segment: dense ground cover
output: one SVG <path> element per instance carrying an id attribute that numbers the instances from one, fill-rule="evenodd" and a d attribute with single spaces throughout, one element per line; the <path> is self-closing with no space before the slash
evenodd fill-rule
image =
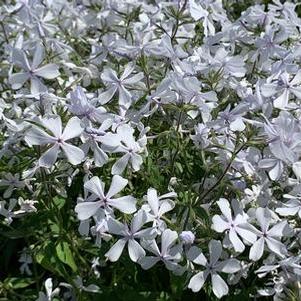
<path id="1" fill-rule="evenodd" d="M 300 234 L 301 202 L 301 68 L 301 22 L 298 1 L 264 1 L 180 0 L 176 1 L 116 0 L 24 0 L 14 1 L 6 0 L 0 7 L 0 248 L 0 301 L 117 300 L 301 300 L 300 282 L 301 272 Z"/>

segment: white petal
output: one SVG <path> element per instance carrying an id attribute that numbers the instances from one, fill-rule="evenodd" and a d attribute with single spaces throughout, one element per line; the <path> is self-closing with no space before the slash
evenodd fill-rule
<path id="1" fill-rule="evenodd" d="M 78 147 L 72 145 L 64 142 L 64 143 L 61 144 L 61 148 L 62 148 L 68 160 L 72 165 L 76 165 L 80 164 L 83 160 L 85 156 L 83 150 Z"/>
<path id="2" fill-rule="evenodd" d="M 228 294 L 228 287 L 226 283 L 218 274 L 215 273 L 211 275 L 212 283 L 212 288 L 214 293 L 217 298 L 221 298 L 223 296 Z"/>
<path id="3" fill-rule="evenodd" d="M 244 229 L 244 225 L 240 225 L 239 227 L 236 227 L 236 232 L 245 240 L 250 243 L 254 243 L 256 241 L 257 237 L 257 235 L 249 230 L 245 228 Z"/>
<path id="4" fill-rule="evenodd" d="M 225 273 L 231 273 L 231 274 L 236 272 L 240 270 L 241 270 L 241 266 L 240 262 L 236 259 L 232 258 L 233 259 L 229 259 L 222 262 L 219 268 L 219 270 Z"/>
<path id="5" fill-rule="evenodd" d="M 95 202 L 83 202 L 76 205 L 75 210 L 75 211 L 78 215 L 78 219 L 81 220 L 85 220 L 89 218 L 94 215 L 101 206 L 101 202 L 99 201 Z"/>
<path id="6" fill-rule="evenodd" d="M 225 217 L 226 217 L 228 221 L 232 221 L 231 207 L 230 206 L 229 201 L 223 198 L 221 198 L 217 203 L 221 211 Z"/>
<path id="7" fill-rule="evenodd" d="M 160 217 L 165 214 L 165 213 L 170 211 L 175 207 L 175 203 L 171 200 L 166 199 L 168 200 L 163 200 L 160 204 L 159 213 L 158 211 L 158 216 L 160 216 Z"/>
<path id="8" fill-rule="evenodd" d="M 119 221 L 112 218 L 110 218 L 107 223 L 108 227 L 110 233 L 117 235 L 124 235 L 127 229 L 126 225 L 120 222 Z"/>
<path id="9" fill-rule="evenodd" d="M 188 289 L 189 287 L 193 292 L 197 292 L 200 291 L 204 284 L 208 275 L 209 274 L 203 271 L 202 271 L 193 276 L 190 280 L 190 281 L 188 285 Z"/>
<path id="10" fill-rule="evenodd" d="M 147 199 L 148 203 L 151 208 L 151 209 L 155 216 L 159 215 L 158 214 L 159 204 L 158 196 L 157 195 L 157 191 L 153 188 L 149 188 L 147 192 Z"/>
<path id="11" fill-rule="evenodd" d="M 21 73 L 16 73 L 11 75 L 9 78 L 9 82 L 12 86 L 12 89 L 20 89 L 29 78 L 29 74 L 27 73 L 19 72 Z"/>
<path id="12" fill-rule="evenodd" d="M 211 240 L 209 243 L 210 262 L 210 264 L 215 264 L 217 262 L 221 255 L 222 251 L 222 246 L 220 241 L 215 240 Z"/>
<path id="13" fill-rule="evenodd" d="M 163 256 L 167 254 L 168 249 L 172 246 L 177 239 L 178 237 L 178 235 L 176 231 L 173 231 L 169 229 L 167 229 L 162 233 L 161 240 L 161 253 Z"/>
<path id="14" fill-rule="evenodd" d="M 146 222 L 147 220 L 147 216 L 144 210 L 139 210 L 137 214 L 133 217 L 131 224 L 131 229 L 132 233 L 135 233 L 139 231 Z"/>
<path id="15" fill-rule="evenodd" d="M 158 257 L 150 256 L 146 256 L 139 260 L 139 263 L 144 270 L 147 270 L 154 266 L 156 263 L 160 261 L 160 258 Z"/>
<path id="16" fill-rule="evenodd" d="M 37 68 L 42 62 L 44 58 L 44 49 L 39 43 L 36 47 L 33 59 L 32 64 L 31 66 L 33 70 Z"/>
<path id="17" fill-rule="evenodd" d="M 35 70 L 34 73 L 37 76 L 42 77 L 46 79 L 53 79 L 59 76 L 60 74 L 58 70 L 58 66 L 55 64 L 48 64 L 44 66 Z"/>
<path id="18" fill-rule="evenodd" d="M 35 77 L 31 77 L 30 80 L 30 90 L 31 94 L 37 94 L 42 93 L 47 91 L 47 87 L 43 84 L 39 78 Z"/>
<path id="19" fill-rule="evenodd" d="M 229 238 L 235 250 L 235 251 L 240 253 L 244 251 L 245 247 L 243 243 L 239 238 L 237 235 L 237 234 L 233 228 L 231 228 L 229 232 Z"/>
<path id="20" fill-rule="evenodd" d="M 50 167 L 56 162 L 59 150 L 59 146 L 56 144 L 55 144 L 40 157 L 39 161 L 39 165 L 45 167 Z"/>
<path id="21" fill-rule="evenodd" d="M 122 177 L 118 175 L 114 175 L 112 179 L 111 185 L 108 192 L 107 192 L 106 196 L 107 198 L 111 198 L 113 196 L 117 194 L 124 189 L 124 187 L 128 184 L 128 180 L 123 178 Z"/>
<path id="22" fill-rule="evenodd" d="M 187 254 L 187 258 L 195 263 L 199 265 L 206 266 L 207 262 L 207 260 L 206 258 L 199 248 L 195 246 L 194 246 L 190 248 Z"/>
<path id="23" fill-rule="evenodd" d="M 94 176 L 84 184 L 84 188 L 90 192 L 94 194 L 100 198 L 103 199 L 105 198 L 104 193 L 104 185 L 100 179 L 96 176 Z"/>
<path id="24" fill-rule="evenodd" d="M 110 199 L 108 203 L 111 206 L 118 209 L 120 211 L 124 213 L 130 214 L 135 212 L 136 210 L 136 200 L 134 197 L 130 196 L 125 196 L 118 198 L 114 199 Z"/>
<path id="25" fill-rule="evenodd" d="M 105 255 L 111 262 L 116 262 L 120 257 L 122 253 L 124 248 L 127 241 L 126 239 L 119 239 L 111 248 Z"/>
<path id="26" fill-rule="evenodd" d="M 135 153 L 132 153 L 131 156 L 131 164 L 134 171 L 136 171 L 140 170 L 140 167 L 143 162 L 143 160 L 141 156 Z"/>
<path id="27" fill-rule="evenodd" d="M 80 135 L 83 131 L 80 120 L 78 117 L 74 117 L 70 118 L 64 130 L 61 138 L 65 141 L 73 138 L 76 137 L 80 136 Z"/>
<path id="28" fill-rule="evenodd" d="M 239 117 L 235 119 L 236 120 L 230 123 L 230 127 L 231 131 L 244 131 L 245 127 L 246 127 L 241 117 Z"/>
<path id="29" fill-rule="evenodd" d="M 135 262 L 136 262 L 141 258 L 145 256 L 145 252 L 143 248 L 142 248 L 138 242 L 133 239 L 130 239 L 128 242 L 128 249 L 129 255 L 132 261 Z"/>
<path id="30" fill-rule="evenodd" d="M 100 94 L 98 98 L 101 105 L 105 104 L 110 101 L 113 97 L 117 90 L 117 87 L 115 86 L 110 87 L 107 91 L 106 91 Z"/>
<path id="31" fill-rule="evenodd" d="M 118 175 L 122 173 L 126 167 L 130 158 L 130 156 L 128 153 L 126 154 L 116 161 L 112 167 L 111 173 L 114 175 Z"/>
<path id="32" fill-rule="evenodd" d="M 62 125 L 61 118 L 58 116 L 54 118 L 44 118 L 42 121 L 42 123 L 44 126 L 45 127 L 54 134 L 55 137 L 58 138 L 61 136 L 62 132 Z"/>
<path id="33" fill-rule="evenodd" d="M 36 127 L 32 127 L 26 134 L 24 140 L 30 145 L 42 145 L 50 143 L 53 143 L 57 140 L 51 136 L 44 131 Z"/>
<path id="34" fill-rule="evenodd" d="M 278 223 L 275 225 L 267 232 L 268 236 L 279 237 L 280 237 L 284 235 L 284 230 L 286 226 L 287 228 L 287 221 L 283 221 L 279 223 Z"/>
<path id="35" fill-rule="evenodd" d="M 265 239 L 265 240 L 269 249 L 281 257 L 284 258 L 287 253 L 286 246 L 279 241 L 273 238 L 269 237 Z"/>
<path id="36" fill-rule="evenodd" d="M 123 84 L 127 85 L 131 85 L 136 83 L 140 81 L 144 78 L 144 74 L 141 72 L 139 73 L 134 75 L 123 80 Z"/>
<path id="37" fill-rule="evenodd" d="M 289 95 L 289 89 L 285 88 L 280 96 L 277 97 L 273 102 L 275 108 L 283 109 L 287 107 L 288 103 Z"/>
<path id="38" fill-rule="evenodd" d="M 213 224 L 212 225 L 212 229 L 216 231 L 217 232 L 221 233 L 225 231 L 227 229 L 229 229 L 229 223 L 224 220 L 221 216 L 217 215 L 214 215 L 212 219 Z"/>
<path id="39" fill-rule="evenodd" d="M 262 257 L 264 249 L 264 238 L 262 237 L 256 241 L 251 248 L 250 251 L 249 255 L 249 259 L 254 260 L 252 261 L 256 261 L 258 260 Z"/>

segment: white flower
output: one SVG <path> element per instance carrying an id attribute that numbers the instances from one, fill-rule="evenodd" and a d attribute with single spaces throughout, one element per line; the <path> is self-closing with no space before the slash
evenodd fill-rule
<path id="1" fill-rule="evenodd" d="M 46 118 L 42 119 L 42 123 L 44 127 L 52 133 L 52 136 L 45 131 L 34 125 L 25 135 L 25 140 L 30 146 L 35 145 L 44 145 L 49 144 L 52 146 L 39 158 L 39 165 L 45 167 L 51 167 L 56 161 L 61 148 L 62 149 L 69 162 L 74 165 L 76 165 L 82 162 L 84 158 L 84 152 L 79 148 L 73 145 L 65 142 L 76 137 L 80 136 L 83 130 L 81 126 L 80 120 L 76 117 L 71 117 L 65 127 L 64 131 L 62 131 L 62 123 L 61 118 L 58 116 L 54 118 Z"/>
<path id="2" fill-rule="evenodd" d="M 216 231 L 221 233 L 227 230 L 229 238 L 236 252 L 243 252 L 245 248 L 244 244 L 239 237 L 239 236 L 245 240 L 250 244 L 255 242 L 257 237 L 250 229 L 249 225 L 247 221 L 247 217 L 245 213 L 236 213 L 235 217 L 232 217 L 231 209 L 228 200 L 221 198 L 217 203 L 220 209 L 223 214 L 222 216 L 218 215 L 214 215 L 212 219 L 213 223 L 212 228 Z"/>
<path id="3" fill-rule="evenodd" d="M 280 241 L 282 236 L 284 235 L 284 230 L 287 225 L 287 221 L 283 221 L 274 225 L 270 230 L 269 226 L 272 220 L 271 215 L 267 208 L 260 208 L 262 207 L 256 209 L 256 218 L 261 228 L 261 231 L 252 226 L 253 231 L 259 238 L 253 245 L 250 250 L 249 257 L 252 260 L 257 261 L 262 257 L 264 250 L 265 244 L 268 249 L 278 255 L 279 257 L 284 258 L 287 253 L 286 246 Z"/>
<path id="4" fill-rule="evenodd" d="M 147 192 L 146 201 L 147 199 L 148 204 L 143 205 L 142 208 L 146 211 L 148 215 L 148 219 L 153 222 L 153 227 L 157 228 L 159 233 L 165 229 L 165 222 L 161 219 L 165 213 L 169 212 L 170 211 L 175 207 L 175 203 L 170 198 L 176 197 L 178 195 L 174 192 L 166 193 L 166 194 L 159 196 L 158 195 L 156 189 L 152 188 L 149 188 Z"/>
<path id="5" fill-rule="evenodd" d="M 80 220 L 85 220 L 89 218 L 95 214 L 101 208 L 108 209 L 112 207 L 117 209 L 124 213 L 132 213 L 136 211 L 136 199 L 131 196 L 125 196 L 117 198 L 113 198 L 113 196 L 119 193 L 128 184 L 128 180 L 125 179 L 118 175 L 114 175 L 112 179 L 111 185 L 107 193 L 105 195 L 104 190 L 105 185 L 99 178 L 95 176 L 85 183 L 84 188 L 92 194 L 83 202 L 76 205 L 75 210 Z"/>
<path id="6" fill-rule="evenodd" d="M 153 266 L 160 261 L 162 261 L 167 269 L 180 274 L 184 271 L 182 267 L 177 263 L 181 260 L 181 255 L 180 250 L 178 245 L 175 245 L 175 243 L 178 238 L 177 232 L 169 229 L 165 229 L 161 236 L 161 251 L 159 248 L 155 240 L 143 240 L 141 243 L 144 248 L 154 254 L 156 256 L 146 256 L 139 260 L 139 263 L 143 269 L 149 269 Z"/>
<path id="7" fill-rule="evenodd" d="M 132 261 L 137 262 L 141 258 L 145 256 L 145 252 L 141 245 L 135 240 L 140 239 L 153 239 L 156 234 L 153 228 L 149 228 L 141 230 L 142 226 L 146 223 L 147 217 L 144 211 L 140 210 L 133 218 L 129 228 L 127 224 L 123 224 L 118 221 L 113 219 L 109 219 L 108 226 L 109 232 L 113 234 L 122 236 L 123 238 L 119 239 L 111 248 L 105 255 L 109 260 L 113 262 L 118 260 L 126 244 L 128 244 L 128 252 L 130 257 Z"/>
<path id="8" fill-rule="evenodd" d="M 39 298 L 35 301 L 49 301 L 53 300 L 53 297 L 57 296 L 59 294 L 60 290 L 61 289 L 57 288 L 53 290 L 53 285 L 52 280 L 53 279 L 49 278 L 45 281 L 45 284 L 46 294 L 42 292 L 39 292 Z"/>
<path id="9" fill-rule="evenodd" d="M 117 91 L 119 96 L 119 104 L 121 109 L 126 111 L 130 107 L 132 103 L 132 97 L 131 93 L 126 88 L 130 86 L 137 83 L 144 77 L 143 73 L 138 73 L 134 75 L 130 76 L 134 70 L 134 64 L 128 64 L 125 68 L 123 73 L 119 79 L 117 73 L 113 70 L 108 68 L 104 70 L 101 76 L 102 80 L 109 85 L 109 89 L 103 93 L 99 97 L 99 102 L 102 104 L 109 102 Z"/>
<path id="10" fill-rule="evenodd" d="M 13 89 L 19 89 L 23 86 L 26 81 L 30 79 L 31 84 L 30 91 L 31 89 L 31 94 L 35 94 L 47 91 L 47 87 L 42 83 L 42 81 L 38 78 L 53 79 L 60 75 L 57 65 L 53 64 L 47 64 L 41 67 L 37 67 L 43 62 L 44 56 L 44 48 L 39 44 L 37 44 L 33 59 L 30 64 L 27 57 L 23 51 L 18 49 L 14 49 L 13 56 L 13 62 L 24 70 L 24 71 L 17 73 L 12 74 L 9 79 Z"/>
<path id="11" fill-rule="evenodd" d="M 229 293 L 228 285 L 226 283 L 218 273 L 219 272 L 230 273 L 234 273 L 240 270 L 241 266 L 239 261 L 236 259 L 229 259 L 222 261 L 218 261 L 222 253 L 222 246 L 220 242 L 221 241 L 211 240 L 209 246 L 210 261 L 208 262 L 206 258 L 203 254 L 200 249 L 196 247 L 192 247 L 188 252 L 187 257 L 193 262 L 198 265 L 204 266 L 205 270 L 198 273 L 191 278 L 188 287 L 194 292 L 198 292 L 203 286 L 206 280 L 209 275 L 211 276 L 212 286 L 213 291 L 216 297 L 220 298 Z"/>

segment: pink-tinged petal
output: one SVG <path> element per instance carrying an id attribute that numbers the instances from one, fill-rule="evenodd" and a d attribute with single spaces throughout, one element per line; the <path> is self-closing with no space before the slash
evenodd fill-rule
<path id="1" fill-rule="evenodd" d="M 91 193 L 95 194 L 97 196 L 101 199 L 103 200 L 105 198 L 104 193 L 104 183 L 96 176 L 94 176 L 84 184 L 84 188 Z"/>
<path id="2" fill-rule="evenodd" d="M 59 76 L 60 74 L 59 69 L 58 71 L 58 66 L 55 64 L 48 64 L 35 70 L 34 73 L 37 76 L 47 79 L 53 79 Z"/>
<path id="3" fill-rule="evenodd" d="M 124 213 L 129 214 L 134 213 L 136 210 L 136 200 L 134 197 L 130 196 L 125 196 L 118 198 L 114 199 L 110 199 L 108 202 L 108 205 L 115 208 Z"/>
<path id="4" fill-rule="evenodd" d="M 197 292 L 200 291 L 204 284 L 208 275 L 208 272 L 204 271 L 202 271 L 193 276 L 190 280 L 189 285 L 188 283 L 188 288 L 190 288 L 193 292 Z"/>
<path id="5" fill-rule="evenodd" d="M 62 137 L 61 137 L 63 141 L 66 141 L 73 138 L 80 136 L 83 131 L 83 128 L 82 128 L 80 119 L 77 117 L 74 117 L 70 118 L 63 132 Z"/>
<path id="6" fill-rule="evenodd" d="M 224 296 L 225 295 L 227 295 L 229 290 L 227 285 L 226 282 L 217 274 L 215 273 L 211 275 L 212 285 L 213 292 L 217 298 L 220 298 Z"/>
<path id="7" fill-rule="evenodd" d="M 263 237 L 262 237 L 256 241 L 253 245 L 250 250 L 249 256 L 249 260 L 250 259 L 254 261 L 256 261 L 258 260 L 262 257 L 264 249 L 264 241 L 265 241 Z"/>
<path id="8" fill-rule="evenodd" d="M 128 242 L 128 249 L 129 255 L 132 261 L 135 262 L 136 262 L 141 258 L 145 256 L 145 252 L 143 248 L 142 248 L 138 242 L 133 239 L 130 239 Z"/>
<path id="9" fill-rule="evenodd" d="M 124 248 L 127 241 L 126 239 L 119 239 L 111 248 L 105 255 L 111 262 L 116 262 L 120 257 L 122 253 Z"/>
<path id="10" fill-rule="evenodd" d="M 51 167 L 56 162 L 59 151 L 59 145 L 55 144 L 40 157 L 39 161 L 39 165 L 43 167 Z"/>
<path id="11" fill-rule="evenodd" d="M 69 162 L 73 165 L 77 165 L 81 163 L 84 159 L 85 157 L 83 150 L 78 147 L 72 145 L 64 142 L 65 143 L 60 144 L 60 145 L 64 152 Z"/>
<path id="12" fill-rule="evenodd" d="M 98 202 L 84 202 L 77 204 L 75 208 L 75 212 L 77 213 L 79 221 L 80 220 L 85 220 L 89 218 L 95 214 L 101 206 L 101 201 L 96 201 Z"/>
<path id="13" fill-rule="evenodd" d="M 118 175 L 114 175 L 112 179 L 111 185 L 108 192 L 107 192 L 106 196 L 107 198 L 111 198 L 113 196 L 117 194 L 125 188 L 128 183 L 128 180 L 123 178 L 122 177 Z"/>

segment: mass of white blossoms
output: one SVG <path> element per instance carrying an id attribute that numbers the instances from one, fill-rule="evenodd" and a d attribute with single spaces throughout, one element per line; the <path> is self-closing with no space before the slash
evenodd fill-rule
<path id="1" fill-rule="evenodd" d="M 0 7 L 0 228 L 1 262 L 0 295 L 6 300 L 90 300 L 114 286 L 122 291 L 126 285 L 144 293 L 165 290 L 172 294 L 167 300 L 182 300 L 181 293 L 212 301 L 217 298 L 249 300 L 265 296 L 269 300 L 301 300 L 301 21 L 300 1 L 144 0 L 5 0 Z M 147 284 L 136 280 L 137 275 L 156 275 L 156 280 Z M 167 276 L 169 283 L 158 288 L 153 282 L 164 282 Z"/>

